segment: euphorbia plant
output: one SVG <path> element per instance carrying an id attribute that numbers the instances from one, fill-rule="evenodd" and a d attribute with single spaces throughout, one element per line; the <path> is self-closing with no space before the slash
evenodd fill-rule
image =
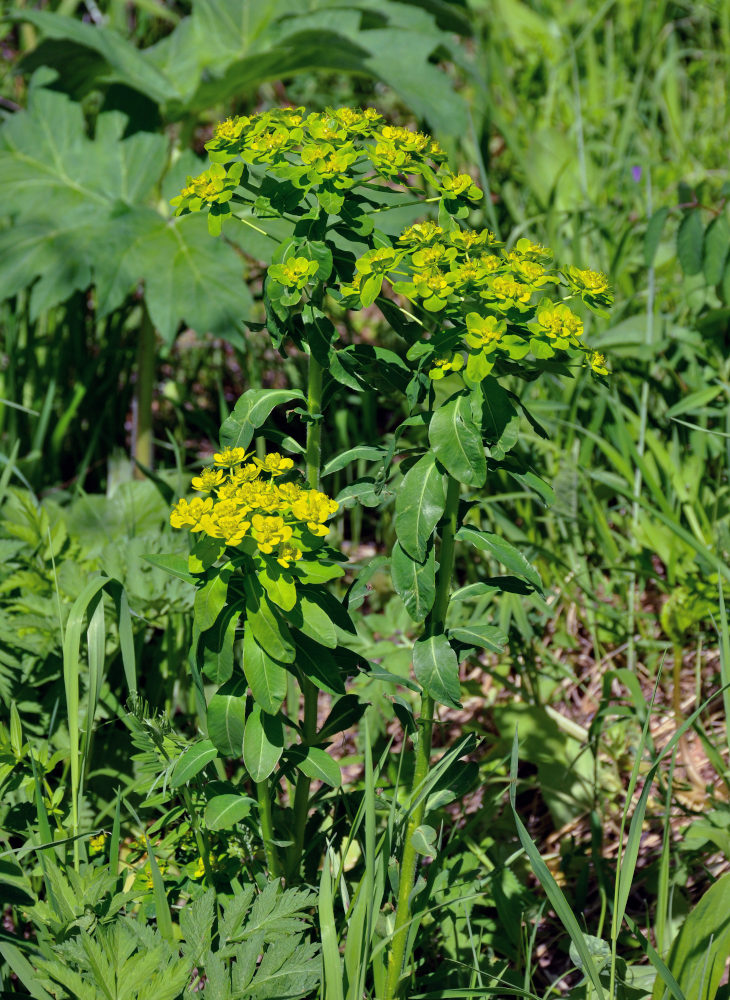
<path id="1" fill-rule="evenodd" d="M 371 492 L 390 477 L 400 478 L 395 507 L 396 542 L 389 557 L 393 586 L 421 631 L 413 647 L 413 668 L 421 693 L 411 798 L 399 861 L 399 886 L 384 997 L 396 997 L 401 985 L 421 827 L 427 802 L 423 789 L 429 770 L 435 704 L 457 706 L 460 694 L 459 663 L 478 647 L 493 648 L 501 639 L 493 624 L 454 624 L 450 613 L 457 546 L 475 548 L 507 567 L 525 588 L 540 588 L 539 576 L 521 553 L 502 537 L 480 529 L 476 513 L 489 471 L 500 467 L 529 487 L 537 478 L 511 451 L 517 441 L 520 410 L 519 379 L 533 380 L 542 374 L 571 375 L 577 366 L 606 375 L 605 360 L 582 344 L 582 317 L 570 305 L 577 300 L 598 311 L 610 300 L 605 276 L 575 267 L 555 268 L 549 251 L 523 238 L 509 249 L 487 230 L 467 228 L 462 223 L 481 194 L 469 175 L 452 173 L 438 144 L 427 135 L 384 124 L 378 113 L 344 108 L 305 116 L 302 109 L 284 109 L 222 122 L 208 146 L 213 165 L 189 183 L 176 201 L 178 212 L 206 210 L 214 234 L 226 218 L 265 230 L 269 218 L 288 224 L 288 235 L 279 239 L 263 290 L 268 329 L 281 351 L 289 341 L 309 355 L 304 485 L 292 474 L 293 461 L 277 453 L 255 460 L 244 451 L 276 403 L 296 398 L 298 392 L 247 392 L 222 429 L 222 452 L 192 485 L 207 497 L 177 504 L 172 520 L 202 534 L 188 567 L 198 582 L 195 664 L 205 665 L 199 653 L 224 631 L 231 649 L 237 622 L 244 621 L 243 673 L 230 674 L 208 709 L 209 729 L 217 698 L 236 698 L 240 739 L 218 738 L 219 749 L 242 757 L 259 789 L 260 816 L 271 870 L 298 877 L 312 776 L 338 781 L 326 753 L 327 736 L 357 718 L 361 709 L 351 704 L 317 733 L 317 690 L 343 695 L 346 676 L 365 665 L 337 645 L 351 627 L 347 606 L 329 595 L 326 582 L 341 574 L 342 556 L 325 544 L 324 525 L 338 505 L 319 491 L 323 393 L 340 383 L 352 390 L 385 383 L 401 397 L 403 418 L 379 451 L 381 467 Z M 329 313 L 378 305 L 403 346 L 400 352 L 361 345 L 342 346 Z M 280 776 L 299 769 L 284 862 L 272 840 L 271 805 Z M 436 206 L 438 219 L 416 223 L 391 236 L 376 224 L 393 206 Z M 281 714 L 289 675 L 302 687 L 303 719 L 291 718 L 297 699 L 287 700 L 288 716 Z M 503 577 L 475 587 L 500 592 Z M 253 696 L 247 714 L 244 705 L 246 684 Z M 282 450 L 298 446 L 280 435 Z M 336 458 L 340 467 L 359 454 Z M 285 731 L 296 735 L 287 749 Z"/>

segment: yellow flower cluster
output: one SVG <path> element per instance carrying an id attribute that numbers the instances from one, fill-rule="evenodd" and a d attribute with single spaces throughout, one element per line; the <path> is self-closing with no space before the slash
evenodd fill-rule
<path id="1" fill-rule="evenodd" d="M 491 371 L 500 353 L 518 361 L 531 351 L 538 358 L 549 358 L 558 350 L 573 350 L 585 355 L 585 361 L 597 374 L 606 374 L 605 359 L 592 353 L 582 345 L 583 320 L 565 301 L 555 303 L 545 296 L 545 285 L 568 286 L 568 299 L 581 297 L 592 306 L 609 305 L 611 298 L 607 280 L 601 273 L 571 267 L 563 271 L 551 266 L 552 252 L 524 238 L 508 251 L 489 230 L 446 229 L 432 221 L 414 224 L 403 231 L 394 247 L 368 251 L 356 261 L 354 281 L 340 286 L 346 305 L 357 305 L 357 295 L 362 295 L 364 275 L 386 273 L 395 291 L 429 312 L 440 313 L 455 327 L 464 329 L 461 346 L 468 351 L 466 365 L 458 354 L 435 354 L 429 376 L 436 380 L 463 368 L 469 381 L 480 381 Z M 543 297 L 535 304 L 537 294 Z"/>
<path id="2" fill-rule="evenodd" d="M 445 153 L 431 136 L 405 128 L 387 125 L 374 109 L 328 108 L 323 112 L 304 115 L 304 108 L 280 108 L 252 115 L 228 119 L 217 126 L 213 138 L 206 146 L 212 162 L 210 169 L 188 183 L 179 196 L 173 200 L 177 213 L 193 211 L 230 196 L 225 181 L 230 176 L 235 186 L 240 181 L 242 164 L 263 164 L 268 174 L 290 181 L 304 193 L 311 187 L 340 191 L 381 178 L 391 187 L 393 182 L 405 185 L 406 176 L 420 175 L 447 199 L 465 204 L 479 200 L 483 194 L 469 175 L 453 173 L 447 166 Z"/>
<path id="3" fill-rule="evenodd" d="M 243 448 L 228 448 L 214 455 L 214 467 L 204 469 L 192 482 L 193 489 L 208 496 L 197 496 L 190 500 L 181 498 L 170 513 L 171 526 L 223 540 L 229 545 L 238 546 L 247 536 L 254 540 L 259 553 L 273 556 L 283 568 L 288 568 L 303 557 L 303 547 L 308 549 L 305 532 L 323 538 L 328 532 L 327 521 L 338 509 L 338 503 L 319 491 L 308 489 L 295 482 L 276 482 L 279 478 L 293 469 L 293 460 L 274 452 L 260 458 L 247 454 Z"/>

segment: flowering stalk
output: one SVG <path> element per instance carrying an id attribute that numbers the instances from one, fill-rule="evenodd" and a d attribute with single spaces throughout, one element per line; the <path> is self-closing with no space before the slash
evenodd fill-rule
<path id="1" fill-rule="evenodd" d="M 385 1000 L 394 1000 L 398 995 L 411 914 L 409 900 L 415 880 L 417 853 L 413 843 L 414 834 L 423 821 L 426 802 L 424 796 L 411 810 L 404 843 L 399 878 L 399 888 L 392 944 L 388 964 Z M 442 524 L 435 604 L 426 622 L 426 635 L 444 634 L 450 587 L 454 566 L 455 538 L 458 525 L 458 508 L 460 483 L 449 475 L 447 487 L 446 502 Z M 434 711 L 434 699 L 424 692 L 422 698 L 419 734 L 411 793 L 411 804 L 416 799 L 429 772 Z"/>

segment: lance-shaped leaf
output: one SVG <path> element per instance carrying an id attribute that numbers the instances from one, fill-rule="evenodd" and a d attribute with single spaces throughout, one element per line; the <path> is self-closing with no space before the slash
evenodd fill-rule
<path id="1" fill-rule="evenodd" d="M 395 527 L 398 541 L 402 549 L 415 560 L 423 562 L 426 557 L 428 542 L 443 513 L 445 504 L 444 475 L 437 463 L 434 455 L 429 452 L 422 457 L 407 473 L 396 498 L 396 508 Z"/>
<path id="2" fill-rule="evenodd" d="M 170 787 L 175 788 L 185 784 L 198 774 L 204 767 L 218 756 L 218 751 L 210 739 L 195 743 L 187 749 L 175 764 L 170 781 Z"/>
<path id="3" fill-rule="evenodd" d="M 246 678 L 256 703 L 266 712 L 273 714 L 279 711 L 287 692 L 287 672 L 284 666 L 272 659 L 259 645 L 254 636 L 253 630 L 248 627 L 244 631 L 243 654 L 243 667 Z"/>
<path id="4" fill-rule="evenodd" d="M 246 631 L 251 630 L 258 644 L 272 659 L 282 663 L 292 663 L 294 659 L 294 647 L 288 627 L 276 614 L 257 578 L 246 576 L 243 581 L 246 594 Z"/>
<path id="5" fill-rule="evenodd" d="M 449 638 L 468 646 L 477 646 L 495 652 L 502 652 L 507 642 L 507 637 L 497 626 L 470 624 L 449 629 Z"/>
<path id="6" fill-rule="evenodd" d="M 265 713 L 258 704 L 254 704 L 246 723 L 243 752 L 244 764 L 254 782 L 263 781 L 272 773 L 283 752 L 284 742 L 283 726 L 280 716 Z"/>
<path id="7" fill-rule="evenodd" d="M 483 486 L 486 480 L 486 458 L 480 430 L 473 421 L 471 401 L 468 394 L 461 394 L 454 397 L 434 412 L 429 425 L 429 440 L 435 456 L 443 467 L 456 479 L 466 485 L 477 487 Z"/>
<path id="8" fill-rule="evenodd" d="M 454 707 L 459 707 L 460 684 L 458 669 L 458 660 L 445 635 L 440 634 L 420 639 L 414 644 L 413 663 L 415 676 L 426 692 L 437 702 Z"/>
<path id="9" fill-rule="evenodd" d="M 295 399 L 304 400 L 303 394 L 298 390 L 251 389 L 244 393 L 237 401 L 233 411 L 221 426 L 220 439 L 222 447 L 240 447 L 247 448 L 253 438 L 256 429 L 264 423 L 273 409 L 277 406 Z"/>
<path id="10" fill-rule="evenodd" d="M 478 548 L 490 554 L 498 561 L 518 576 L 525 580 L 539 592 L 543 593 L 540 577 L 535 569 L 522 553 L 509 542 L 496 534 L 478 530 L 464 525 L 455 535 L 458 540 L 471 543 Z"/>
<path id="11" fill-rule="evenodd" d="M 207 722 L 209 739 L 224 756 L 238 758 L 242 757 L 245 725 L 245 704 L 246 688 L 242 679 L 236 678 L 225 683 L 211 699 L 207 711 Z"/>
<path id="12" fill-rule="evenodd" d="M 205 824 L 208 829 L 214 831 L 232 828 L 248 815 L 255 802 L 252 798 L 246 796 L 228 793 L 215 796 L 208 801 L 205 811 Z"/>
<path id="13" fill-rule="evenodd" d="M 431 545 L 424 561 L 420 563 L 409 556 L 396 541 L 393 548 L 391 560 L 391 575 L 394 588 L 403 601 L 408 613 L 414 621 L 419 622 L 424 620 L 431 609 L 435 599 L 435 572 L 436 566 L 434 549 Z"/>

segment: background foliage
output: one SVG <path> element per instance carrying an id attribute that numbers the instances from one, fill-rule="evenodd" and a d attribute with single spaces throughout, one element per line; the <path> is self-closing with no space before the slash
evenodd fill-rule
<path id="1" fill-rule="evenodd" d="M 496 566 L 485 555 L 456 564 L 466 624 L 487 621 L 509 637 L 509 654 L 487 652 L 463 665 L 463 709 L 442 711 L 434 742 L 446 745 L 465 735 L 464 806 L 454 807 L 447 761 L 433 792 L 443 799 L 428 890 L 431 908 L 415 930 L 416 996 L 483 996 L 500 987 L 539 997 L 554 992 L 715 997 L 729 946 L 715 915 L 727 909 L 728 814 L 728 634 L 724 595 L 728 574 L 728 342 L 730 243 L 726 152 L 730 15 L 725 4 L 605 2 L 579 5 L 508 0 L 402 3 L 385 0 L 80 4 L 65 0 L 5 10 L 0 165 L 4 191 L 0 243 L 3 348 L 0 367 L 0 783 L 0 898 L 4 905 L 1 982 L 7 995 L 48 995 L 63 966 L 87 977 L 90 962 L 106 970 L 89 996 L 108 995 L 119 954 L 140 963 L 129 996 L 144 996 L 144 954 L 169 963 L 177 997 L 204 967 L 206 996 L 318 995 L 307 974 L 319 940 L 325 971 L 342 958 L 343 982 L 360 986 L 358 958 L 343 919 L 360 884 L 387 898 L 389 873 L 369 838 L 392 835 L 393 790 L 406 781 L 409 759 L 384 753 L 391 737 L 401 746 L 413 624 L 376 561 L 395 539 L 396 486 L 387 483 L 379 499 L 358 486 L 374 469 L 368 448 L 392 429 L 387 386 L 340 396 L 327 417 L 325 462 L 344 448 L 363 446 L 354 468 L 331 467 L 331 493 L 352 490 L 335 530 L 361 580 L 358 650 L 405 681 L 386 690 L 363 675 L 351 691 L 375 707 L 339 746 L 352 794 L 335 798 L 330 864 L 307 875 L 320 900 L 298 895 L 267 938 L 235 892 L 266 883 L 257 827 L 244 814 L 228 829 L 205 811 L 211 797 L 246 788 L 245 773 L 176 777 L 168 768 L 196 733 L 198 710 L 189 670 L 191 590 L 143 558 L 186 548 L 166 525 L 170 497 L 184 493 L 188 469 L 212 453 L 219 425 L 247 387 L 301 388 L 304 365 L 299 351 L 277 360 L 262 329 L 262 277 L 279 235 L 273 222 L 211 239 L 200 216 L 173 218 L 169 200 L 196 173 L 215 121 L 280 104 L 375 106 L 394 121 L 428 129 L 488 195 L 468 219 L 512 244 L 523 235 L 552 247 L 558 257 L 608 272 L 616 294 L 612 315 L 586 326 L 590 342 L 608 355 L 613 373 L 606 389 L 583 377 L 537 381 L 524 398 L 550 438 L 523 424 L 519 454 L 552 487 L 543 506 L 502 469 L 490 474 L 480 527 L 512 541 L 540 569 L 546 595 L 488 592 Z M 230 979 L 247 941 L 292 979 L 275 994 Z M 350 343 L 389 345 L 392 332 L 368 315 L 334 317 Z M 82 762 L 79 792 L 82 875 L 68 864 L 73 754 Z M 201 815 L 215 862 L 214 878 L 201 871 L 194 818 Z M 90 596 L 89 581 L 120 580 L 127 598 Z M 299 432 L 278 410 L 267 425 L 270 442 Z M 506 792 L 515 730 L 519 739 L 512 812 Z M 590 951 L 596 978 L 584 982 L 585 959 L 564 927 Z M 239 899 L 238 930 L 228 934 L 230 898 Z M 79 698 L 76 720 L 69 718 L 68 692 L 75 682 Z M 654 948 L 674 978 L 655 974 Z"/>

